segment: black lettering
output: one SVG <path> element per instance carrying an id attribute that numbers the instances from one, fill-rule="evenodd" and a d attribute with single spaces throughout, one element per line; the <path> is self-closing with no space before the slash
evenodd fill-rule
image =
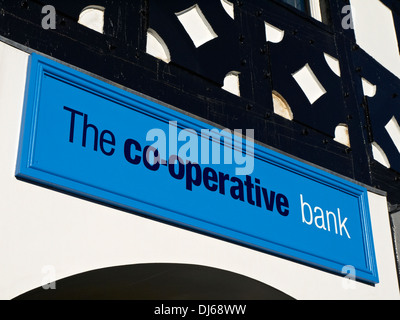
<path id="1" fill-rule="evenodd" d="M 108 144 L 115 147 L 115 143 L 116 143 L 114 134 L 110 131 L 109 130 L 105 130 L 101 133 L 100 138 L 100 148 L 104 155 L 111 156 L 114 154 L 115 150 L 115 148 L 111 148 L 110 151 L 106 151 L 104 145 L 104 144 Z M 106 140 L 105 136 L 109 134 L 110 140 Z"/>
<path id="2" fill-rule="evenodd" d="M 264 199 L 266 205 L 266 209 L 270 211 L 274 211 L 273 210 L 275 199 L 275 192 L 273 191 L 270 192 L 270 196 L 268 195 L 268 191 L 264 188 L 262 188 L 262 191 Z"/>
<path id="3" fill-rule="evenodd" d="M 146 146 L 144 149 L 143 157 L 143 161 L 146 168 L 152 171 L 157 171 L 160 167 L 160 159 L 158 149 L 155 148 L 151 146 Z M 150 158 L 150 152 L 153 152 L 154 157 L 153 164 L 151 164 L 149 160 Z"/>
<path id="4" fill-rule="evenodd" d="M 276 197 L 276 206 L 279 213 L 280 214 L 285 217 L 289 215 L 289 202 L 286 196 L 282 194 L 278 194 Z"/>
<path id="5" fill-rule="evenodd" d="M 89 128 L 93 129 L 94 133 L 94 151 L 97 151 L 98 147 L 98 130 L 96 126 L 92 124 L 88 124 L 88 115 L 86 114 L 84 114 L 84 121 L 83 132 L 82 143 L 82 147 L 86 147 L 87 133 L 87 132 Z"/>
<path id="6" fill-rule="evenodd" d="M 124 148 L 124 154 L 127 161 L 132 164 L 137 165 L 140 163 L 141 159 L 141 157 L 137 155 L 133 158 L 132 159 L 132 155 L 131 150 L 133 145 L 134 146 L 136 151 L 137 151 L 141 152 L 142 150 L 140 144 L 136 141 L 132 139 L 129 139 L 125 141 Z"/>
<path id="7" fill-rule="evenodd" d="M 255 183 L 258 183 L 255 186 L 256 205 L 257 206 L 261 208 L 262 204 L 261 201 L 261 191 L 260 187 L 259 183 L 260 185 L 260 180 L 256 178 L 255 179 Z"/>
<path id="8" fill-rule="evenodd" d="M 240 179 L 236 177 L 232 177 L 231 180 L 231 182 L 236 183 L 238 184 L 236 186 L 232 186 L 230 190 L 230 193 L 233 199 L 243 201 L 244 203 L 244 190 L 243 181 Z"/>
<path id="9" fill-rule="evenodd" d="M 186 166 L 186 189 L 190 190 L 191 192 L 192 188 L 192 185 L 199 186 L 201 185 L 202 179 L 201 169 L 199 165 L 195 163 L 188 162 Z M 195 177 L 193 177 L 193 169 L 195 169 Z"/>
<path id="10" fill-rule="evenodd" d="M 183 160 L 179 157 L 176 155 L 172 155 L 171 157 L 170 155 L 168 166 L 169 172 L 172 177 L 178 180 L 182 180 L 184 178 L 185 172 L 185 167 L 183 164 Z M 179 163 L 178 164 L 178 173 L 175 172 L 175 162 Z"/>
<path id="11" fill-rule="evenodd" d="M 210 191 L 214 192 L 218 190 L 218 183 L 217 185 L 218 180 L 218 176 L 215 170 L 211 169 L 213 168 L 206 167 L 203 172 L 203 181 L 206 188 L 207 189 Z M 210 186 L 210 182 L 214 182 L 214 184 Z"/>
<path id="12" fill-rule="evenodd" d="M 75 120 L 75 115 L 83 116 L 84 114 L 80 112 L 73 109 L 69 108 L 65 106 L 64 105 L 64 109 L 70 112 L 71 112 L 70 130 L 69 137 L 69 142 L 73 143 L 74 134 Z"/>
<path id="13" fill-rule="evenodd" d="M 230 179 L 230 178 L 229 174 L 225 174 L 221 172 L 219 172 L 219 192 L 224 195 L 225 195 L 225 181 L 229 181 Z"/>
<path id="14" fill-rule="evenodd" d="M 252 189 L 254 188 L 254 184 L 251 181 L 251 176 L 247 175 L 244 183 L 246 187 L 247 195 L 247 200 L 249 204 L 254 205 L 255 203 L 252 198 Z"/>

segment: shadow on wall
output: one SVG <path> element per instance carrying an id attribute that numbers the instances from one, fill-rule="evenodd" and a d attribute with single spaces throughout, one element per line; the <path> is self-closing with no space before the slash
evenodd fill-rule
<path id="1" fill-rule="evenodd" d="M 179 264 L 158 264 L 143 264 L 113 267 L 91 271 L 56 281 L 56 290 L 46 290 L 40 287 L 18 296 L 13 300 L 195 300 L 199 299 L 206 300 L 292 300 L 293 298 L 263 283 L 241 275 L 226 271 L 203 266 Z"/>

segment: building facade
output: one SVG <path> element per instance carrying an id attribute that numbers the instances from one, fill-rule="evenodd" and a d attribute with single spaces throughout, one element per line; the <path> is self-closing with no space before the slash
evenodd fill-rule
<path id="1" fill-rule="evenodd" d="M 400 57 L 399 53 L 400 7 L 395 0 L 281 0 L 214 1 L 108 0 L 69 2 L 54 0 L 0 1 L 0 128 L 4 142 L 0 172 L 1 257 L 0 290 L 1 299 L 198 299 L 399 299 L 397 246 L 400 238 Z M 212 148 L 201 149 L 205 133 L 215 129 L 219 138 L 218 160 L 208 161 Z M 224 158 L 228 150 L 234 157 Z M 174 129 L 177 141 L 171 140 Z"/>

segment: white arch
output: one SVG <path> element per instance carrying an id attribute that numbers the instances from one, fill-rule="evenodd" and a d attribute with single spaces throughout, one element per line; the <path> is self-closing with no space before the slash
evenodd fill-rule
<path id="1" fill-rule="evenodd" d="M 146 53 L 147 53 L 157 58 L 162 60 L 168 64 L 171 60 L 171 56 L 168 47 L 164 41 L 158 34 L 155 30 L 149 28 L 147 32 L 147 36 Z"/>
<path id="2" fill-rule="evenodd" d="M 293 120 L 293 113 L 289 105 L 282 95 L 277 92 L 278 91 L 273 91 L 272 93 L 273 101 L 274 113 L 283 117 L 289 120 Z"/>
<path id="3" fill-rule="evenodd" d="M 361 78 L 362 82 L 363 91 L 365 96 L 372 97 L 373 97 L 376 95 L 377 89 L 376 85 L 374 85 L 364 78 Z"/>
<path id="4" fill-rule="evenodd" d="M 104 33 L 104 16 L 105 8 L 101 6 L 94 5 L 90 5 L 90 6 L 85 7 L 80 14 L 79 18 L 78 23 L 100 33 Z"/>
<path id="5" fill-rule="evenodd" d="M 338 125 L 335 130 L 335 136 L 334 140 L 348 147 L 352 146 L 351 145 L 350 142 L 348 125 L 346 124 L 342 124 L 342 123 Z"/>
<path id="6" fill-rule="evenodd" d="M 339 77 L 341 77 L 341 72 L 339 60 L 326 53 L 324 53 L 324 57 L 328 65 L 333 72 Z"/>
<path id="7" fill-rule="evenodd" d="M 266 22 L 263 23 L 265 23 L 265 27 L 266 39 L 267 42 L 278 43 L 282 41 L 284 37 L 285 31 L 282 30 Z"/>
<path id="8" fill-rule="evenodd" d="M 384 166 L 388 168 L 392 167 L 391 166 L 389 161 L 385 153 L 381 147 L 375 142 L 374 141 L 371 145 L 374 159 L 380 163 Z"/>
<path id="9" fill-rule="evenodd" d="M 234 12 L 234 4 L 231 2 L 227 0 L 220 0 L 223 7 L 227 14 L 233 19 L 235 19 Z"/>
<path id="10" fill-rule="evenodd" d="M 240 96 L 240 84 L 239 75 L 240 73 L 236 71 L 232 71 L 228 73 L 224 79 L 224 84 L 222 88 L 223 89 L 237 96 Z"/>

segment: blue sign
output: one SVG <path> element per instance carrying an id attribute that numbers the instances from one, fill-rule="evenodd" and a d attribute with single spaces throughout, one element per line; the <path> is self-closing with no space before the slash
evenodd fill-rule
<path id="1" fill-rule="evenodd" d="M 368 204 L 368 193 L 364 187 L 266 147 L 253 142 L 251 138 L 234 131 L 220 128 L 144 97 L 124 90 L 33 53 L 29 62 L 26 93 L 16 177 L 143 215 L 259 250 L 340 275 L 351 265 L 358 280 L 378 284 L 378 278 Z"/>

